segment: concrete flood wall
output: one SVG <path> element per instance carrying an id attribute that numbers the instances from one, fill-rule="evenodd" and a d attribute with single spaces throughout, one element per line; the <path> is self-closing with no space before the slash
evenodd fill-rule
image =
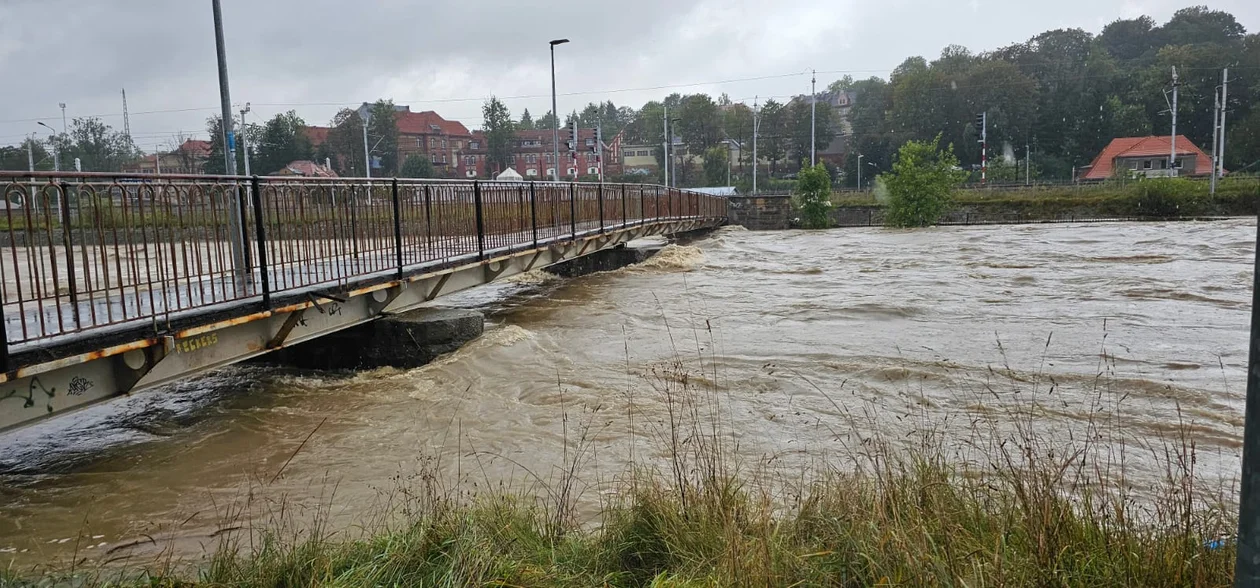
<path id="1" fill-rule="evenodd" d="M 728 198 L 728 222 L 733 225 L 740 225 L 750 230 L 784 230 L 789 228 L 793 217 L 791 199 L 790 195 L 760 195 L 756 196 L 733 196 Z"/>

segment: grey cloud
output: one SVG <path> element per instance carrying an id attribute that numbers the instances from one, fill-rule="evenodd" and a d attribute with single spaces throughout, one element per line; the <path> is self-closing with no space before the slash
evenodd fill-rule
<path id="1" fill-rule="evenodd" d="M 560 92 L 644 87 L 778 75 L 810 69 L 858 71 L 855 77 L 886 73 L 908 55 L 934 56 L 946 44 L 959 43 L 980 51 L 1020 41 L 1051 27 L 1078 26 L 1097 31 L 1104 22 L 1140 11 L 1164 21 L 1178 6 L 1163 0 L 956 2 L 898 0 L 864 4 L 853 0 L 645 0 L 637 2 L 462 0 L 442 1 L 372 0 L 223 0 L 233 100 L 252 102 L 259 118 L 290 108 L 263 104 L 291 103 L 309 122 L 325 123 L 337 107 L 312 103 L 344 103 L 386 97 L 478 125 L 480 100 L 487 96 L 544 96 L 550 91 L 547 39 L 566 36 L 574 41 L 557 51 Z M 151 148 L 179 130 L 204 133 L 204 119 L 217 113 L 218 95 L 209 0 L 0 0 L 0 77 L 7 87 L 0 105 L 0 145 L 38 129 L 24 118 L 60 118 L 56 103 L 69 102 L 69 115 L 107 114 L 107 122 L 121 127 L 119 88 L 126 86 L 133 113 L 132 129 L 142 147 Z M 808 90 L 808 75 L 748 82 L 698 86 L 678 91 L 728 92 L 734 99 L 798 94 Z M 609 99 L 634 106 L 667 94 L 669 89 L 562 97 L 560 110 L 567 112 L 591 100 Z M 1249 0 L 1225 0 L 1212 7 L 1233 12 L 1250 30 L 1260 27 L 1260 7 Z M 509 99 L 514 114 L 527 107 L 538 116 L 550 108 L 549 98 Z M 819 84 L 827 83 L 841 74 L 825 74 Z M 186 112 L 149 113 L 174 109 L 200 109 Z M 470 102 L 440 102 L 469 96 Z"/>

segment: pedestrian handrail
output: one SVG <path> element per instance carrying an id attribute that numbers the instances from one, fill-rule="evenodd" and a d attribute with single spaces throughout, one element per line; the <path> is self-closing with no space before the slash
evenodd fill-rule
<path id="1" fill-rule="evenodd" d="M 474 261 L 635 226 L 688 219 L 720 221 L 726 218 L 726 199 L 685 190 L 645 184 L 225 176 L 24 172 L 0 172 L 4 206 L 0 211 L 0 318 L 4 326 L 0 365 L 7 373 L 10 348 L 126 323 L 153 324 L 155 331 L 175 313 L 227 304 L 258 303 L 267 311 L 277 295 L 322 288 L 328 291 L 382 275 L 402 278 L 406 273 L 435 265 Z"/>

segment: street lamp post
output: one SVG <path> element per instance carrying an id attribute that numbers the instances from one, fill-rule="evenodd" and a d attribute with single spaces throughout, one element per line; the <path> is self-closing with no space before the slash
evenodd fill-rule
<path id="1" fill-rule="evenodd" d="M 556 93 L 555 62 L 555 46 L 568 43 L 569 39 L 557 39 L 549 42 L 551 58 L 552 96 L 553 110 L 552 108 L 553 122 L 553 181 L 559 182 L 559 163 L 558 136 L 559 120 Z"/>
<path id="2" fill-rule="evenodd" d="M 860 191 L 862 187 L 861 182 L 862 160 L 864 156 L 863 154 L 858 154 L 857 159 L 857 189 Z"/>
<path id="3" fill-rule="evenodd" d="M 53 155 L 54 155 L 54 165 L 55 171 L 60 171 L 60 142 L 55 147 Z M 41 121 L 37 121 L 37 124 L 46 128 L 56 136 L 56 131 L 52 127 Z"/>

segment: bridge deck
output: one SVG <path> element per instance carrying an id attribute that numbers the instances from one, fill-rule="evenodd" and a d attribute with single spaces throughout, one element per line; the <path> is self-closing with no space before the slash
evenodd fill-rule
<path id="1" fill-rule="evenodd" d="M 135 390 L 154 386 L 417 306 L 433 297 L 619 244 L 638 237 L 715 226 L 725 221 L 726 204 L 720 197 L 656 186 L 621 184 L 470 182 L 236 177 L 232 176 L 147 176 L 0 172 L 4 196 L 0 213 L 0 365 L 0 430 Z"/>

